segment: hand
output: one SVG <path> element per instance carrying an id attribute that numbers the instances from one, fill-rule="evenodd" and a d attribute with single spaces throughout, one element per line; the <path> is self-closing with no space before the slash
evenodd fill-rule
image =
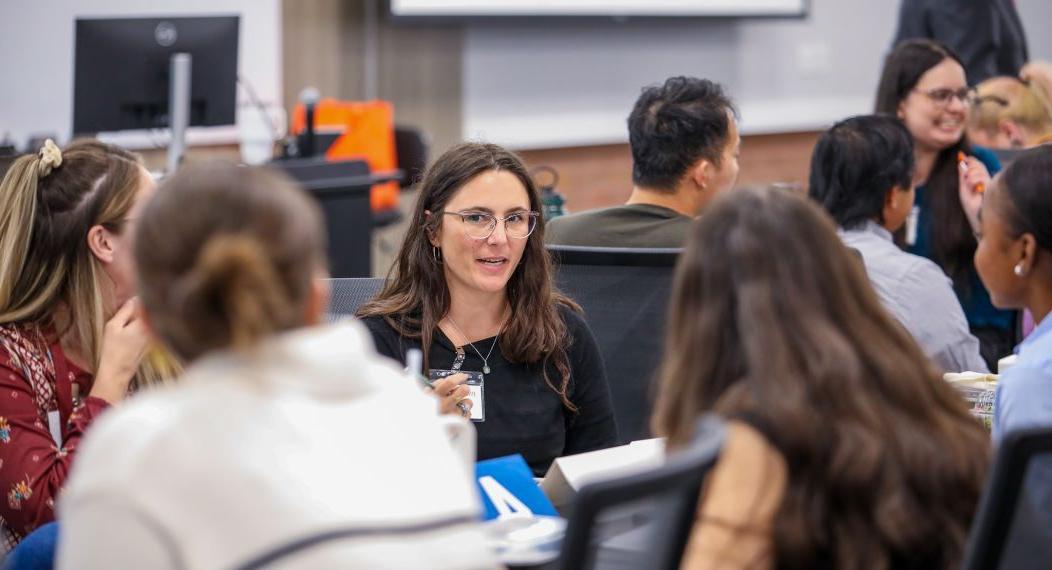
<path id="1" fill-rule="evenodd" d="M 457 373 L 436 381 L 431 386 L 434 393 L 439 399 L 439 413 L 444 414 L 452 414 L 470 418 L 470 411 L 473 404 L 471 400 L 467 398 L 469 391 L 468 386 L 464 385 L 468 378 L 467 374 Z M 464 410 L 458 407 L 462 402 Z"/>
<path id="2" fill-rule="evenodd" d="M 144 324 L 139 312 L 139 303 L 136 297 L 128 300 L 106 324 L 103 333 L 99 368 L 89 395 L 103 399 L 112 404 L 123 400 L 127 393 L 130 382 L 137 370 L 145 352 L 147 344 L 147 336 Z"/>
<path id="3" fill-rule="evenodd" d="M 974 157 L 968 157 L 960 152 L 958 156 L 959 188 L 959 198 L 963 209 L 974 233 L 979 233 L 979 211 L 982 205 L 984 192 L 991 180 L 990 174 L 983 163 Z"/>

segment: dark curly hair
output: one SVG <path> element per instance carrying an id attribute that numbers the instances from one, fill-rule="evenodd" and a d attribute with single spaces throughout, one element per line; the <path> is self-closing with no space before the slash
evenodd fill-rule
<path id="1" fill-rule="evenodd" d="M 688 169 L 700 159 L 706 159 L 720 167 L 722 152 L 728 141 L 731 116 L 737 114 L 735 107 L 720 85 L 705 79 L 678 76 L 667 79 L 663 85 L 645 88 L 628 118 L 629 139 L 633 161 L 633 182 L 638 186 L 655 190 L 673 191 Z"/>
<path id="2" fill-rule="evenodd" d="M 858 227 L 873 219 L 881 221 L 887 192 L 893 188 L 910 189 L 914 169 L 913 140 L 907 128 L 898 120 L 891 116 L 870 115 L 849 118 L 838 123 L 821 135 L 813 151 L 809 184 L 809 195 L 829 212 L 839 226 L 849 229 Z"/>

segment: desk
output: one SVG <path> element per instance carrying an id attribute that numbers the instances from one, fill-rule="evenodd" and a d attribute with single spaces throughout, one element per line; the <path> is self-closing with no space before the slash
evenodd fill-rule
<path id="1" fill-rule="evenodd" d="M 616 509 L 597 522 L 598 548 L 593 550 L 594 559 L 593 570 L 633 570 L 647 568 L 651 561 L 648 550 L 652 542 L 651 534 L 656 528 L 651 515 L 651 506 L 646 504 L 635 504 Z M 558 570 L 561 562 L 557 559 L 543 564 L 527 565 L 508 564 L 508 568 L 514 570 Z"/>
<path id="2" fill-rule="evenodd" d="M 649 543 L 649 534 L 653 529 L 647 524 L 643 525 L 610 537 L 600 543 L 593 566 L 594 570 L 634 570 L 646 568 L 650 560 L 647 550 Z M 547 563 L 538 565 L 508 565 L 509 570 L 559 570 L 559 559 Z"/>

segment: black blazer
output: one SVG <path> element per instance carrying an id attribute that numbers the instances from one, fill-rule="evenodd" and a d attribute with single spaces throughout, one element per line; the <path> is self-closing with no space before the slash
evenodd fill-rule
<path id="1" fill-rule="evenodd" d="M 902 0 L 895 43 L 912 38 L 928 38 L 942 42 L 958 53 L 964 62 L 968 83 L 974 85 L 993 76 L 1002 75 L 1018 76 L 1020 69 L 1028 60 L 1028 52 L 1024 30 L 1013 0 Z"/>

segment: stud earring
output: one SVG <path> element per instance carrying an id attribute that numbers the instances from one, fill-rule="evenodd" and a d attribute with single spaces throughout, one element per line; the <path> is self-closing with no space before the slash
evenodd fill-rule
<path id="1" fill-rule="evenodd" d="M 1018 277 L 1022 277 L 1024 273 L 1024 269 L 1022 263 L 1019 263 L 1015 265 L 1013 269 L 1013 273 Z"/>

